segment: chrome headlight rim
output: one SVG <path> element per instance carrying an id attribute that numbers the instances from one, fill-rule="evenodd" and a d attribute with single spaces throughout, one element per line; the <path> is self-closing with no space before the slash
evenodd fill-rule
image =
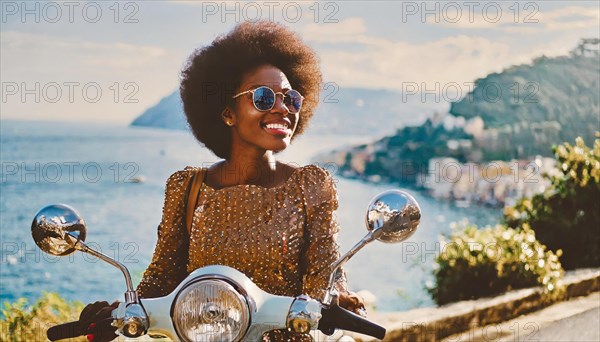
<path id="1" fill-rule="evenodd" d="M 180 332 L 175 321 L 175 307 L 181 294 L 188 288 L 200 282 L 211 280 L 219 281 L 225 285 L 231 287 L 233 291 L 232 291 L 244 305 L 248 312 L 248 323 L 246 328 L 239 336 L 239 338 L 231 342 L 240 342 L 248 332 L 252 323 L 252 313 L 256 312 L 256 304 L 244 289 L 238 283 L 227 277 L 216 274 L 210 274 L 208 275 L 204 275 L 193 279 L 187 283 L 180 289 L 172 302 L 170 313 L 171 320 L 175 331 L 180 341 L 189 341 L 185 336 L 181 336 Z"/>

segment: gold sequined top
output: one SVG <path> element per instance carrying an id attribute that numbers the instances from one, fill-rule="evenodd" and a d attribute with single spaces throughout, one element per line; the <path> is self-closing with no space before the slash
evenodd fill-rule
<path id="1" fill-rule="evenodd" d="M 162 220 L 158 228 L 158 240 L 151 263 L 145 272 L 137 289 L 141 297 L 153 298 L 169 294 L 191 271 L 204 266 L 218 264 L 233 267 L 247 275 L 263 290 L 273 294 L 291 296 L 305 294 L 317 299 L 323 299 L 328 283 L 330 271 L 329 265 L 339 257 L 338 247 L 335 236 L 339 229 L 334 213 L 338 206 L 336 189 L 332 177 L 326 170 L 314 165 L 308 165 L 296 169 L 284 183 L 276 187 L 266 188 L 256 185 L 237 185 L 216 190 L 203 183 L 190 234 L 185 226 L 185 202 L 189 181 L 198 168 L 189 167 L 173 174 L 167 181 Z M 339 291 L 347 292 L 346 280 L 343 274 L 335 283 Z"/>

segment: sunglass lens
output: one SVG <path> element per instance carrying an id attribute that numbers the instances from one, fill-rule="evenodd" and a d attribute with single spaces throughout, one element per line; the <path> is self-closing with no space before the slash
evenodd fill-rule
<path id="1" fill-rule="evenodd" d="M 264 111 L 269 110 L 274 106 L 275 100 L 275 95 L 273 91 L 267 87 L 259 87 L 254 91 L 253 100 L 255 105 L 258 110 Z"/>
<path id="2" fill-rule="evenodd" d="M 302 105 L 302 97 L 298 91 L 294 90 L 291 90 L 287 91 L 284 97 L 284 102 L 286 106 L 291 113 L 297 113 L 299 112 Z"/>

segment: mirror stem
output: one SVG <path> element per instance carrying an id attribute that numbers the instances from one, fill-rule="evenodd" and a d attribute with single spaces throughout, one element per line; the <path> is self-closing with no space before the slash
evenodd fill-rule
<path id="1" fill-rule="evenodd" d="M 331 305 L 332 298 L 336 291 L 335 288 L 336 275 L 339 269 L 352 257 L 360 250 L 365 246 L 371 242 L 376 238 L 374 233 L 375 232 L 371 231 L 353 247 L 345 254 L 331 264 L 330 269 L 332 269 L 330 276 L 328 289 L 325 295 L 324 304 Z"/>
<path id="2" fill-rule="evenodd" d="M 138 302 L 137 294 L 133 287 L 131 277 L 129 272 L 127 268 L 121 263 L 113 259 L 106 255 L 91 248 L 81 241 L 78 241 L 75 246 L 75 249 L 86 253 L 96 257 L 114 266 L 120 270 L 123 274 L 126 281 L 127 291 L 125 294 L 125 301 L 129 304 Z"/>

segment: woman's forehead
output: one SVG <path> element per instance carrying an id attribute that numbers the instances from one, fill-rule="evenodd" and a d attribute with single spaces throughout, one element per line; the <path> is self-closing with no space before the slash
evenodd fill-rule
<path id="1" fill-rule="evenodd" d="M 248 88 L 256 86 L 268 86 L 274 88 L 291 89 L 290 83 L 286 76 L 281 70 L 274 66 L 270 65 L 264 65 L 266 66 L 261 66 L 246 73 L 242 79 L 241 88 Z"/>

